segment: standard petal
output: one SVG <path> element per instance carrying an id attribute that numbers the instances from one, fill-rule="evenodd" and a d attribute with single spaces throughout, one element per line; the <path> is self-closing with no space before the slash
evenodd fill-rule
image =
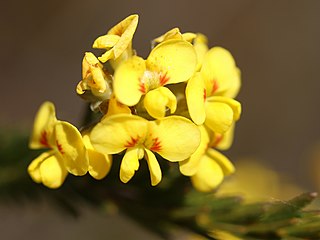
<path id="1" fill-rule="evenodd" d="M 211 157 L 212 159 L 218 163 L 222 170 L 224 174 L 225 175 L 229 175 L 235 172 L 235 168 L 234 166 L 228 158 L 219 152 L 213 149 L 208 148 L 207 155 Z"/>
<path id="2" fill-rule="evenodd" d="M 201 160 L 207 149 L 209 141 L 209 136 L 208 132 L 204 126 L 200 126 L 197 128 L 199 128 L 201 135 L 201 141 L 199 146 L 193 154 L 186 160 L 179 162 L 179 167 L 180 171 L 183 175 L 190 176 L 194 175 L 197 171 Z"/>
<path id="3" fill-rule="evenodd" d="M 181 40 L 172 39 L 159 44 L 152 50 L 149 56 L 146 61 L 147 69 L 151 71 L 160 73 L 165 74 L 168 79 L 166 81 L 167 84 L 173 83 L 177 83 L 187 81 L 193 74 L 195 70 L 197 62 L 197 57 L 194 49 L 192 45 L 186 41 Z"/>
<path id="4" fill-rule="evenodd" d="M 89 166 L 88 170 L 90 175 L 94 178 L 98 180 L 102 179 L 103 178 L 109 173 L 112 163 L 112 155 L 106 155 L 99 152 L 94 149 L 90 141 L 89 135 L 85 134 L 84 136 L 83 134 L 83 141 L 87 150 L 88 154 L 89 162 Z"/>
<path id="5" fill-rule="evenodd" d="M 175 96 L 168 88 L 164 87 L 160 87 L 150 91 L 145 95 L 144 102 L 144 106 L 151 117 L 156 118 L 161 118 L 165 116 L 166 112 L 166 108 L 167 106 L 170 110 L 171 114 L 175 112 L 177 105 L 176 97 Z"/>
<path id="6" fill-rule="evenodd" d="M 239 81 L 235 77 L 237 73 L 239 78 L 240 77 L 233 58 L 229 51 L 221 47 L 214 47 L 209 50 L 204 57 L 202 66 L 201 73 L 206 81 L 207 88 L 208 92 L 213 93 L 220 95 L 227 91 L 233 92 L 233 94 L 237 91 L 234 91 L 239 88 Z M 230 90 L 230 89 L 234 89 L 234 90 Z"/>
<path id="7" fill-rule="evenodd" d="M 56 145 L 56 149 L 58 150 L 62 157 L 64 161 L 66 167 L 69 172 L 74 175 L 80 176 L 86 174 L 88 170 L 88 158 L 85 146 L 83 142 L 82 137 L 80 133 L 76 127 L 67 122 L 59 121 L 55 126 L 54 132 L 55 132 Z"/>
<path id="8" fill-rule="evenodd" d="M 138 151 L 140 150 L 137 148 L 130 148 L 129 150 L 128 148 L 122 160 L 120 168 L 120 179 L 123 183 L 127 183 L 134 175 L 136 170 L 137 171 L 139 167 Z"/>
<path id="9" fill-rule="evenodd" d="M 186 89 L 186 97 L 189 113 L 192 120 L 198 125 L 200 125 L 204 123 L 206 116 L 205 110 L 206 92 L 204 81 L 200 74 L 196 74 L 188 81 Z"/>
<path id="10" fill-rule="evenodd" d="M 122 103 L 129 106 L 132 106 L 137 104 L 144 93 L 144 85 L 140 81 L 140 79 L 143 75 L 146 69 L 145 62 L 141 57 L 134 56 L 121 64 L 119 66 L 115 71 L 113 84 L 114 88 L 114 92 L 117 99 Z"/>
<path id="11" fill-rule="evenodd" d="M 213 96 L 207 99 L 209 100 L 207 101 L 212 102 L 218 102 L 226 104 L 230 107 L 232 108 L 233 112 L 233 117 L 234 121 L 237 121 L 240 117 L 242 109 L 241 108 L 241 103 L 231 98 L 222 96 Z"/>
<path id="12" fill-rule="evenodd" d="M 145 139 L 147 132 L 148 121 L 140 117 L 132 115 L 124 114 L 118 114 L 105 118 L 93 128 L 90 134 L 90 139 L 93 146 L 96 150 L 105 154 L 111 154 L 118 153 L 128 148 L 133 147 L 137 144 Z"/>
<path id="13" fill-rule="evenodd" d="M 219 102 L 207 102 L 205 106 L 206 108 L 206 116 L 205 125 L 210 129 L 215 132 L 220 133 L 225 133 L 231 126 L 233 122 L 233 111 L 231 107 L 227 104 Z"/>
<path id="14" fill-rule="evenodd" d="M 196 189 L 203 192 L 207 192 L 211 191 L 217 187 L 223 180 L 224 176 L 223 172 L 220 166 L 213 160 L 208 156 L 204 155 L 201 160 L 200 163 L 197 173 L 195 175 L 191 176 L 191 179 L 192 183 Z"/>
<path id="15" fill-rule="evenodd" d="M 36 115 L 34 122 L 33 130 L 32 135 L 30 139 L 29 146 L 32 149 L 46 148 L 50 148 L 52 144 L 52 135 L 53 127 L 57 120 L 56 118 L 54 105 L 50 102 L 44 102 L 40 107 Z"/>
<path id="16" fill-rule="evenodd" d="M 186 159 L 192 155 L 200 144 L 200 132 L 197 126 L 187 119 L 183 117 L 177 116 L 170 116 L 149 123 L 149 133 L 147 137 L 145 145 L 150 150 L 159 154 L 166 159 L 170 161 L 181 161 Z"/>
<path id="17" fill-rule="evenodd" d="M 150 150 L 146 149 L 145 148 L 146 155 L 145 157 L 148 164 L 149 169 L 150 173 L 151 181 L 152 186 L 154 186 L 158 184 L 161 180 L 162 178 L 162 174 L 160 166 L 155 156 Z"/>

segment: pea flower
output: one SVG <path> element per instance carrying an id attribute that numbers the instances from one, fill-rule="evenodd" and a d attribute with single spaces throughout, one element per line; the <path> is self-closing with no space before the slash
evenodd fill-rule
<path id="1" fill-rule="evenodd" d="M 103 66 L 95 56 L 92 52 L 86 52 L 82 64 L 82 80 L 78 84 L 76 90 L 78 95 L 83 95 L 86 91 L 90 91 L 95 97 L 101 100 L 109 99 L 111 95 L 112 91 L 110 85 L 111 80 L 111 76 L 104 71 Z"/>
<path id="2" fill-rule="evenodd" d="M 198 128 L 189 120 L 183 117 L 177 116 L 171 116 L 153 121 L 149 121 L 141 117 L 134 115 L 122 114 L 118 114 L 105 118 L 92 129 L 90 136 L 91 143 L 96 150 L 105 154 L 115 154 L 126 150 L 125 154 L 122 160 L 120 168 L 120 178 L 122 182 L 126 183 L 134 176 L 135 172 L 139 167 L 139 160 L 145 158 L 149 168 L 151 180 L 151 184 L 154 186 L 160 182 L 162 177 L 160 166 L 153 152 L 154 152 L 171 162 L 181 161 L 187 159 L 195 151 L 199 144 L 200 140 L 200 134 Z"/>
<path id="3" fill-rule="evenodd" d="M 122 103 L 128 106 L 132 106 L 137 105 L 143 95 L 145 96 L 143 102 L 148 114 L 154 118 L 165 117 L 166 107 L 170 109 L 171 114 L 175 112 L 177 104 L 176 96 L 164 85 L 178 83 L 187 81 L 193 74 L 197 63 L 197 58 L 193 46 L 189 43 L 183 40 L 172 39 L 159 44 L 151 52 L 147 59 L 145 60 L 138 56 L 134 56 L 126 61 L 119 65 L 115 72 L 113 85 L 116 98 Z"/>
<path id="4" fill-rule="evenodd" d="M 200 191 L 206 192 L 210 191 L 214 189 L 223 181 L 224 177 L 233 173 L 235 169 L 233 165 L 228 158 L 213 148 L 219 146 L 220 142 L 224 136 L 215 134 L 210 130 L 203 125 L 198 127 L 201 133 L 201 141 L 199 146 L 195 152 L 186 160 L 179 162 L 180 168 L 180 172 L 185 175 L 191 177 L 191 180 L 194 187 Z"/>
<path id="5" fill-rule="evenodd" d="M 82 137 L 79 131 L 74 126 L 67 122 L 56 120 L 54 105 L 50 102 L 44 102 L 41 106 L 36 116 L 32 136 L 29 145 L 31 149 L 37 149 L 46 148 L 50 150 L 42 154 L 31 163 L 28 168 L 28 171 L 33 180 L 38 183 L 42 183 L 46 186 L 52 188 L 58 188 L 64 181 L 68 172 L 74 175 L 85 175 L 88 169 L 88 161 L 85 147 L 82 141 Z"/>
<path id="6" fill-rule="evenodd" d="M 238 69 L 235 65 L 234 59 L 228 51 L 220 47 L 214 47 L 208 51 L 204 57 L 202 66 L 200 72 L 196 73 L 188 82 L 186 89 L 186 98 L 190 116 L 193 121 L 197 124 L 200 125 L 204 123 L 213 131 L 219 133 L 223 133 L 227 131 L 235 121 L 239 119 L 241 111 L 241 104 L 232 98 L 237 94 L 240 86 L 240 74 Z"/>
<path id="7" fill-rule="evenodd" d="M 93 44 L 93 48 L 104 49 L 108 50 L 98 59 L 104 63 L 111 59 L 121 61 L 128 58 L 132 56 L 132 39 L 138 24 L 138 15 L 131 15 L 126 18 L 109 30 L 106 35 L 101 36 L 96 39 Z"/>

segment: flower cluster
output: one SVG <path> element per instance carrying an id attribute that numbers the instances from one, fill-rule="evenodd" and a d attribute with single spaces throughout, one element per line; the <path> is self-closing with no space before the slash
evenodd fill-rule
<path id="1" fill-rule="evenodd" d="M 88 174 L 97 179 L 102 179 L 108 174 L 112 163 L 112 155 L 124 152 L 120 167 L 120 180 L 125 183 L 131 179 L 139 168 L 140 159 L 146 160 L 150 173 L 151 183 L 154 187 L 161 181 L 162 175 L 159 161 L 178 162 L 180 171 L 184 176 L 190 176 L 193 185 L 200 191 L 210 191 L 220 184 L 224 177 L 235 171 L 232 163 L 216 149 L 221 150 L 229 148 L 232 142 L 235 123 L 240 118 L 241 106 L 235 99 L 240 87 L 240 73 L 231 54 L 226 49 L 219 47 L 208 48 L 206 36 L 199 33 L 181 33 L 177 27 L 152 41 L 152 49 L 146 60 L 138 56 L 132 47 L 132 39 L 138 23 L 138 15 L 131 15 L 112 28 L 104 35 L 97 38 L 93 44 L 93 48 L 105 50 L 103 54 L 97 58 L 92 52 L 85 53 L 82 64 L 82 79 L 78 84 L 76 90 L 78 95 L 91 103 L 91 109 L 103 113 L 98 123 L 81 132 L 70 123 L 56 119 L 54 105 L 48 101 L 43 104 L 36 116 L 30 145 L 32 149 L 45 148 L 51 149 L 42 154 L 29 165 L 28 171 L 34 181 L 51 188 L 57 188 L 63 183 L 68 173 L 78 176 Z"/>

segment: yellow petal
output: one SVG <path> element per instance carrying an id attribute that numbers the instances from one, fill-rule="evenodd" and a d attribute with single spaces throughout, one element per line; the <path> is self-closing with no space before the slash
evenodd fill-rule
<path id="1" fill-rule="evenodd" d="M 187 81 L 194 73 L 197 62 L 197 57 L 193 46 L 189 43 L 183 40 L 178 40 L 172 39 L 159 44 L 152 50 L 149 56 L 146 61 L 147 69 L 151 71 L 160 73 L 164 74 L 168 77 L 167 84 L 176 83 Z"/>
<path id="2" fill-rule="evenodd" d="M 213 96 L 207 99 L 209 100 L 207 101 L 212 102 L 218 102 L 226 104 L 230 107 L 231 107 L 233 111 L 233 115 L 234 121 L 236 121 L 240 118 L 241 112 L 241 103 L 231 98 L 222 96 Z"/>
<path id="3" fill-rule="evenodd" d="M 214 147 L 220 150 L 226 150 L 230 148 L 232 144 L 233 140 L 234 131 L 235 127 L 235 123 L 233 123 L 229 129 L 223 134 L 219 134 L 218 138 L 219 138 L 217 143 Z"/>
<path id="4" fill-rule="evenodd" d="M 113 49 L 107 51 L 99 57 L 97 58 L 103 63 L 104 63 L 108 61 L 109 60 L 114 58 L 114 53 Z"/>
<path id="5" fill-rule="evenodd" d="M 83 135 L 83 141 L 87 150 L 88 154 L 89 162 L 89 166 L 88 170 L 90 175 L 94 178 L 98 180 L 102 179 L 103 178 L 109 173 L 112 163 L 112 155 L 106 155 L 99 152 L 94 149 L 90 141 L 89 136 L 90 135 L 87 134 Z"/>
<path id="6" fill-rule="evenodd" d="M 86 150 L 80 132 L 74 126 L 67 122 L 59 121 L 55 126 L 56 149 L 60 152 L 66 167 L 68 171 L 74 175 L 83 175 L 87 173 L 88 169 L 88 158 Z"/>
<path id="7" fill-rule="evenodd" d="M 117 101 L 117 100 L 114 95 L 110 98 L 108 105 L 108 109 L 107 114 L 103 117 L 108 117 L 112 115 L 124 113 L 125 114 L 131 114 L 131 111 L 129 107 Z"/>
<path id="8" fill-rule="evenodd" d="M 219 47 L 214 47 L 209 50 L 204 57 L 202 66 L 201 70 L 201 74 L 202 74 L 207 83 L 207 89 L 209 97 L 214 93 L 220 95 L 228 91 L 233 94 L 236 94 L 239 89 L 240 85 L 239 78 L 240 80 L 239 71 L 236 67 L 235 62 L 230 52 L 223 48 Z"/>
<path id="9" fill-rule="evenodd" d="M 144 85 L 141 85 L 140 80 L 144 73 L 146 69 L 145 62 L 142 58 L 135 56 L 122 63 L 116 70 L 114 76 L 114 83 L 113 81 L 114 89 L 114 93 L 118 101 L 126 105 L 131 106 L 136 105 L 139 101 L 141 97 L 144 92 Z"/>
<path id="10" fill-rule="evenodd" d="M 67 175 L 67 170 L 64 165 L 62 159 L 57 155 L 53 155 L 44 160 L 40 166 L 40 172 L 42 180 L 42 183 L 46 186 L 50 188 L 57 188 L 61 186 L 65 179 Z"/>
<path id="11" fill-rule="evenodd" d="M 152 48 L 158 43 L 160 43 L 170 39 L 181 39 L 179 40 L 183 39 L 181 34 L 179 28 L 174 28 L 168 31 L 164 34 L 159 37 L 158 37 L 153 40 L 152 41 Z"/>
<path id="12" fill-rule="evenodd" d="M 58 155 L 54 155 L 53 151 L 42 153 L 39 157 L 32 161 L 28 168 L 28 172 L 31 177 L 34 181 L 38 183 L 42 183 L 46 186 L 50 188 L 57 188 L 61 186 L 65 179 L 67 175 L 67 171 L 64 165 L 62 160 Z"/>
<path id="13" fill-rule="evenodd" d="M 137 171 L 139 167 L 138 151 L 139 149 L 137 148 L 130 148 L 129 150 L 128 148 L 122 160 L 120 168 L 120 180 L 124 183 L 126 183 L 134 176 L 135 172 L 136 171 Z"/>
<path id="14" fill-rule="evenodd" d="M 119 35 L 120 37 L 119 41 L 116 44 L 113 48 L 114 56 L 116 58 L 117 58 L 127 49 L 130 44 L 131 46 L 132 39 L 138 24 L 138 19 L 139 19 L 138 15 L 134 14 L 129 16 L 123 20 L 111 29 L 108 31 L 108 35 Z"/>
<path id="15" fill-rule="evenodd" d="M 198 125 L 200 125 L 204 123 L 206 116 L 205 109 L 206 91 L 204 82 L 200 74 L 196 74 L 188 81 L 186 89 L 186 97 L 189 113 L 192 120 Z"/>
<path id="16" fill-rule="evenodd" d="M 108 49 L 116 45 L 116 43 L 120 40 L 120 36 L 116 35 L 108 34 L 109 35 L 104 35 L 97 38 L 94 42 L 92 47 L 94 48 L 101 49 Z"/>
<path id="17" fill-rule="evenodd" d="M 118 153 L 122 151 L 127 148 L 133 147 L 141 141 L 144 141 L 147 133 L 147 125 L 148 121 L 140 117 L 132 115 L 122 114 L 118 114 L 105 118 L 93 128 L 90 134 L 90 139 L 93 146 L 96 150 L 102 153 L 107 154 L 111 154 Z"/>
<path id="18" fill-rule="evenodd" d="M 158 184 L 161 181 L 162 175 L 161 169 L 159 164 L 155 156 L 152 152 L 147 149 L 145 149 L 146 155 L 146 161 L 147 161 L 150 173 L 151 181 L 152 186 L 154 186 Z"/>
<path id="19" fill-rule="evenodd" d="M 208 51 L 208 47 L 207 43 L 208 41 L 206 36 L 200 33 L 197 33 L 193 43 L 197 56 L 198 61 L 197 70 L 199 70 L 201 69 L 203 60 L 205 55 Z"/>
<path id="20" fill-rule="evenodd" d="M 205 125 L 210 129 L 215 132 L 220 133 L 225 133 L 231 126 L 233 122 L 233 112 L 232 108 L 228 105 L 224 103 L 218 102 L 206 102 L 206 116 Z"/>
<path id="21" fill-rule="evenodd" d="M 201 141 L 199 146 L 193 154 L 186 160 L 179 162 L 179 166 L 180 172 L 184 175 L 189 176 L 194 175 L 197 171 L 202 157 L 205 153 L 207 150 L 208 145 L 209 141 L 209 136 L 208 132 L 204 126 L 200 126 L 197 128 L 199 128 L 201 135 Z"/>
<path id="22" fill-rule="evenodd" d="M 156 118 L 161 118 L 165 116 L 166 112 L 166 108 L 167 106 L 170 110 L 171 114 L 175 112 L 177 105 L 176 97 L 175 96 L 168 88 L 164 87 L 160 87 L 150 91 L 145 95 L 144 102 L 144 106 L 151 117 Z"/>
<path id="23" fill-rule="evenodd" d="M 109 172 L 111 168 L 112 162 L 112 155 L 106 155 L 98 152 L 94 150 L 90 150 L 89 148 L 88 152 L 89 162 L 89 166 L 88 170 L 90 175 L 94 178 L 98 180 L 103 179 Z"/>
<path id="24" fill-rule="evenodd" d="M 189 120 L 183 117 L 177 116 L 170 116 L 149 123 L 149 133 L 145 144 L 148 149 L 159 154 L 166 159 L 170 161 L 181 161 L 186 159 L 192 155 L 200 144 L 200 132 L 196 125 Z"/>
<path id="25" fill-rule="evenodd" d="M 234 166 L 228 158 L 219 152 L 213 149 L 209 148 L 207 152 L 207 155 L 211 157 L 211 159 L 212 159 L 218 163 L 222 170 L 224 174 L 225 175 L 229 175 L 235 172 L 235 170 Z"/>
<path id="26" fill-rule="evenodd" d="M 54 105 L 50 102 L 44 102 L 40 107 L 36 115 L 34 122 L 33 130 L 31 138 L 29 143 L 29 147 L 32 149 L 46 148 L 50 148 L 52 144 L 52 135 L 53 127 L 57 120 L 55 114 L 55 109 Z"/>
<path id="27" fill-rule="evenodd" d="M 211 191 L 217 187 L 223 180 L 224 176 L 223 172 L 220 166 L 213 160 L 208 156 L 204 155 L 201 160 L 199 166 L 197 173 L 195 175 L 191 176 L 191 180 L 194 187 L 198 190 L 203 192 L 207 192 Z"/>
<path id="28" fill-rule="evenodd" d="M 35 183 L 41 183 L 42 181 L 42 179 L 40 171 L 40 166 L 43 162 L 44 160 L 48 158 L 54 154 L 54 151 L 49 151 L 43 153 L 31 162 L 28 167 L 28 172 L 31 177 Z"/>

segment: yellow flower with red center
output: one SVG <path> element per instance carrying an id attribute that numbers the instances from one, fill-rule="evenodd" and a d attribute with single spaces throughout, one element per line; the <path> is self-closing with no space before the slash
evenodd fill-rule
<path id="1" fill-rule="evenodd" d="M 220 47 L 214 47 L 208 51 L 204 57 L 200 72 L 196 73 L 188 82 L 186 89 L 186 98 L 190 116 L 195 123 L 199 125 L 204 124 L 206 125 L 215 132 L 223 134 L 230 128 L 233 123 L 239 119 L 241 112 L 241 104 L 237 101 L 233 99 L 238 92 L 240 85 L 240 74 L 239 70 L 236 66 L 233 58 L 228 51 Z"/>
<path id="2" fill-rule="evenodd" d="M 134 56 L 121 64 L 115 71 L 113 85 L 116 98 L 122 103 L 129 106 L 137 105 L 143 95 L 144 95 L 144 106 L 149 114 L 155 118 L 160 118 L 165 116 L 167 106 L 173 114 L 176 109 L 177 103 L 176 96 L 164 85 L 178 83 L 187 81 L 194 73 L 197 62 L 196 54 L 192 45 L 186 41 L 173 39 L 164 42 L 156 46 L 151 52 L 148 58 L 145 60 L 138 56 Z"/>
<path id="3" fill-rule="evenodd" d="M 45 102 L 41 106 L 36 116 L 32 136 L 29 144 L 30 148 L 34 149 L 49 148 L 50 150 L 42 154 L 31 163 L 28 168 L 28 171 L 30 175 L 35 182 L 42 183 L 48 187 L 53 188 L 57 188 L 63 183 L 68 172 L 74 175 L 83 175 L 87 173 L 88 167 L 88 160 L 85 147 L 82 141 L 82 137 L 79 131 L 74 126 L 67 122 L 57 120 L 55 114 L 55 109 L 53 104 L 49 102 Z"/>
<path id="4" fill-rule="evenodd" d="M 153 121 L 149 121 L 138 116 L 123 114 L 118 114 L 105 118 L 92 129 L 90 136 L 91 143 L 96 150 L 105 154 L 115 154 L 126 150 L 124 157 L 123 157 L 120 169 L 120 178 L 122 182 L 126 183 L 133 177 L 135 172 L 139 167 L 139 160 L 145 158 L 148 164 L 150 172 L 151 182 L 153 186 L 158 184 L 161 180 L 162 176 L 161 170 L 158 162 L 153 152 L 158 154 L 169 161 L 174 162 L 185 160 L 195 151 L 199 144 L 200 140 L 200 133 L 197 127 L 188 119 L 178 116 L 172 116 Z"/>

